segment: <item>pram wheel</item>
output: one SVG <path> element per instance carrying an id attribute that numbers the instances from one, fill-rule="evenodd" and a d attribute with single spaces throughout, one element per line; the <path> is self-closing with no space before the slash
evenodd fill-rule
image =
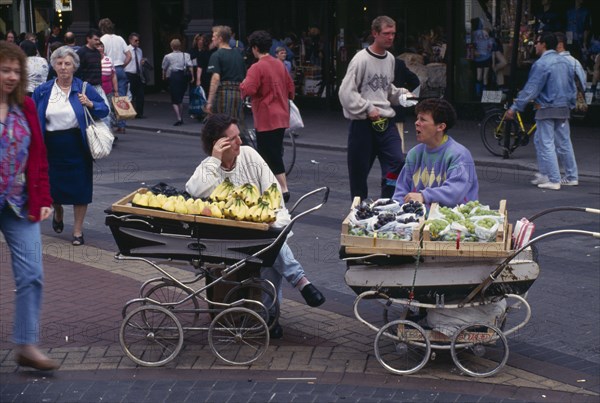
<path id="1" fill-rule="evenodd" d="M 199 317 L 199 311 L 200 307 L 197 299 L 190 290 L 186 289 L 175 283 L 167 280 L 162 283 L 156 284 L 147 291 L 144 297 L 157 301 L 162 306 L 175 313 L 184 327 L 195 327 Z M 190 298 L 182 303 L 178 303 L 188 297 Z"/>
<path id="2" fill-rule="evenodd" d="M 138 365 L 147 366 L 160 366 L 169 362 L 178 355 L 183 345 L 183 329 L 176 317 L 167 309 L 157 305 L 146 305 L 137 308 L 129 313 L 122 323 L 119 332 L 119 338 L 121 346 L 126 355 Z"/>
<path id="3" fill-rule="evenodd" d="M 263 355 L 267 350 L 269 343 L 269 333 L 267 325 L 261 316 L 252 310 L 241 307 L 233 307 L 225 310 L 219 313 L 210 324 L 208 334 L 208 339 L 211 349 L 215 355 L 228 364 L 241 365 L 246 365 L 252 363 Z"/>
<path id="4" fill-rule="evenodd" d="M 270 282 L 259 279 L 248 279 L 250 280 L 236 286 L 225 295 L 223 302 L 229 304 L 242 299 L 249 299 L 261 302 L 267 308 L 268 316 L 263 309 L 255 309 L 255 304 L 248 304 L 244 307 L 252 310 L 258 313 L 267 324 L 271 324 L 270 328 L 276 324 L 280 314 L 280 309 L 276 299 L 276 292 L 275 288 Z"/>
<path id="5" fill-rule="evenodd" d="M 495 326 L 478 324 L 471 324 L 463 327 L 456 332 L 451 341 L 451 352 L 452 358 L 456 366 L 465 374 L 475 377 L 487 377 L 495 374 L 502 369 L 508 359 L 509 351 L 507 339 L 502 331 Z"/>
<path id="6" fill-rule="evenodd" d="M 405 375 L 414 373 L 421 369 L 428 361 L 431 351 L 431 346 L 425 332 L 420 326 L 413 322 L 405 320 L 396 320 L 385 325 L 379 330 L 375 338 L 374 347 L 375 354 L 377 359 L 383 367 L 392 373 L 401 375 Z"/>

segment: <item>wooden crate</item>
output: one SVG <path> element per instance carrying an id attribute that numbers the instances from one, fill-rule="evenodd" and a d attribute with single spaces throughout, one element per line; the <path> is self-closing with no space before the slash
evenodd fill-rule
<path id="1" fill-rule="evenodd" d="M 375 232 L 373 237 L 349 235 L 350 223 L 350 217 L 352 213 L 352 209 L 360 204 L 360 197 L 355 197 L 352 203 L 350 211 L 342 223 L 341 246 L 346 246 L 346 252 L 352 254 L 356 253 L 361 254 L 382 253 L 400 255 L 415 255 L 418 249 L 419 243 L 418 244 L 420 226 L 416 226 L 413 232 L 413 241 L 409 241 L 385 239 L 378 239 Z M 350 252 L 353 250 L 359 250 L 359 252 Z M 389 253 L 390 249 L 394 253 Z"/>
<path id="2" fill-rule="evenodd" d="M 268 223 L 258 223 L 228 219 L 210 217 L 198 215 L 187 214 L 183 214 L 161 210 L 134 206 L 130 203 L 137 192 L 144 193 L 149 190 L 146 188 L 140 188 L 119 200 L 112 205 L 113 212 L 119 212 L 154 217 L 169 219 L 181 221 L 208 224 L 266 231 L 270 228 Z"/>
<path id="3" fill-rule="evenodd" d="M 407 255 L 414 256 L 420 253 L 421 256 L 474 257 L 505 257 L 510 255 L 512 226 L 508 224 L 508 217 L 505 200 L 501 200 L 498 211 L 504 216 L 504 223 L 498 231 L 495 242 L 462 242 L 458 244 L 454 242 L 432 241 L 428 225 L 417 226 L 414 231 L 412 241 L 381 239 L 375 237 L 353 236 L 348 234 L 350 212 L 342 223 L 341 246 L 345 247 L 345 252 L 350 255 L 371 254 Z M 352 202 L 351 210 L 360 203 L 360 198 L 356 197 Z M 438 208 L 435 203 L 430 207 L 430 212 Z M 423 240 L 419 242 L 421 229 L 423 233 Z"/>

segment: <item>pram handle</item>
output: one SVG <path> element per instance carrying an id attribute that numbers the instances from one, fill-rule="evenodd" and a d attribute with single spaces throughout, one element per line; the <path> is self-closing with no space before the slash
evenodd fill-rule
<path id="1" fill-rule="evenodd" d="M 600 214 L 600 209 L 582 207 L 564 206 L 556 207 L 542 211 L 534 215 L 528 219 L 531 222 L 540 217 L 553 212 L 562 211 L 576 211 L 589 213 L 596 214 Z"/>

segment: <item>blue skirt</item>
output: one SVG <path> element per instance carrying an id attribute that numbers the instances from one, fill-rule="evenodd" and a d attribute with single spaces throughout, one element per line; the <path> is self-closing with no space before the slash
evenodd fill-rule
<path id="1" fill-rule="evenodd" d="M 93 162 L 86 144 L 84 143 L 80 129 L 72 129 L 45 133 L 45 142 L 48 154 L 49 174 L 51 193 L 54 203 L 69 205 L 84 205 L 92 202 L 93 184 Z"/>

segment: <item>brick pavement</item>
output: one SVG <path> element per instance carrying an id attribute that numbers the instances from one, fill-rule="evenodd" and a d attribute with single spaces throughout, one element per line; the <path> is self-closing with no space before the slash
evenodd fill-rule
<path id="1" fill-rule="evenodd" d="M 529 393 L 580 398 L 597 398 L 600 391 L 597 366 L 588 366 L 593 369 L 587 372 L 581 364 L 572 368 L 562 366 L 540 352 L 533 359 L 528 348 L 516 348 L 511 355 L 508 364 L 501 373 L 491 378 L 475 379 L 461 375 L 447 355 L 441 354 L 415 375 L 400 377 L 389 374 L 377 361 L 373 352 L 374 332 L 359 324 L 352 314 L 351 302 L 330 300 L 321 308 L 308 308 L 301 301 L 298 293 L 286 290 L 280 320 L 286 332 L 283 340 L 273 340 L 266 354 L 248 367 L 233 367 L 223 364 L 215 358 L 207 344 L 205 333 L 186 337 L 184 348 L 177 358 L 165 366 L 171 380 L 175 370 L 179 375 L 187 371 L 202 370 L 202 380 L 214 373 L 226 374 L 227 380 L 243 374 L 260 382 L 273 381 L 280 377 L 313 379 L 351 386 L 368 379 L 373 382 L 368 385 L 384 388 L 409 381 L 419 381 L 421 385 L 440 385 L 444 392 L 454 393 L 457 397 L 467 391 L 474 394 L 491 393 L 492 388 L 512 388 L 524 394 Z M 93 382 L 107 382 L 107 378 L 135 375 L 151 377 L 150 383 L 165 378 L 160 369 L 139 368 L 122 353 L 118 341 L 118 327 L 121 321 L 121 309 L 125 301 L 136 296 L 141 282 L 160 273 L 144 263 L 114 260 L 113 252 L 88 245 L 76 249 L 57 237 L 43 236 L 46 283 L 41 346 L 53 358 L 61 362 L 61 370 L 57 372 L 58 384 L 72 373 L 88 373 Z M 9 339 L 13 305 L 12 298 L 13 279 L 7 261 L 6 244 L 0 243 L 2 269 L 0 273 L 0 370 L 3 388 L 20 384 L 28 387 L 13 360 L 14 356 Z M 168 270 L 178 278 L 194 275 L 181 267 L 169 266 Z M 36 378 L 35 387 L 39 387 L 42 378 Z M 55 387 L 69 388 L 68 382 Z"/>

